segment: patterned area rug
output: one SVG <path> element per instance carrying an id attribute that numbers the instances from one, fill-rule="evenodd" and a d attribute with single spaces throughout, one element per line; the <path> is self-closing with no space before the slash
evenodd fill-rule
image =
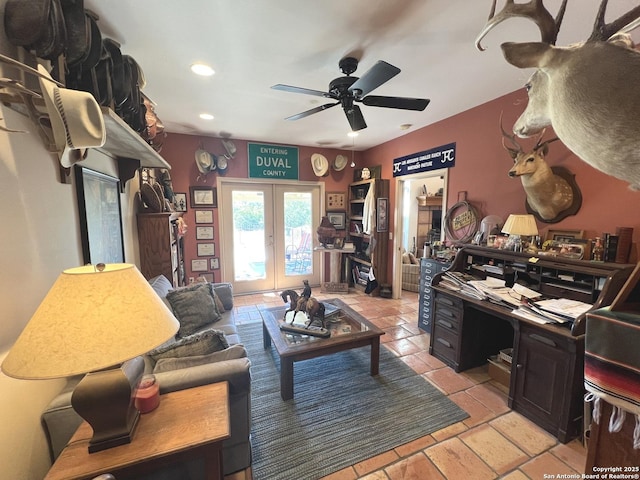
<path id="1" fill-rule="evenodd" d="M 385 348 L 381 347 L 380 376 L 370 377 L 369 347 L 347 351 L 294 364 L 294 399 L 285 402 L 280 397 L 279 359 L 274 347 L 263 349 L 261 322 L 237 326 L 252 363 L 252 416 L 253 480 L 315 480 L 443 428 L 468 417 L 465 412 Z"/>

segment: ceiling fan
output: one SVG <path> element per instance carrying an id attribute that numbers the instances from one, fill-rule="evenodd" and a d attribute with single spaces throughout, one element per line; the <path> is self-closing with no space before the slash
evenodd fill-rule
<path id="1" fill-rule="evenodd" d="M 358 68 L 358 60 L 353 57 L 345 57 L 339 61 L 339 67 L 345 76 L 339 77 L 330 82 L 328 92 L 280 84 L 274 85 L 270 88 L 277 90 L 311 95 L 334 99 L 336 103 L 328 103 L 286 118 L 286 120 L 297 120 L 341 104 L 353 132 L 367 127 L 360 107 L 353 102 L 361 102 L 365 105 L 370 106 L 419 111 L 423 111 L 429 103 L 429 99 L 367 95 L 372 91 L 388 81 L 399 73 L 400 69 L 384 61 L 380 60 L 360 78 L 351 75 Z"/>

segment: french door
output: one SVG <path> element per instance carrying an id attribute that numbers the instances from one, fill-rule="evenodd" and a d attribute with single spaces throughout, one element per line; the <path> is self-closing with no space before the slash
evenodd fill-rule
<path id="1" fill-rule="evenodd" d="M 313 241 L 320 218 L 322 192 L 320 184 L 290 183 L 268 183 L 222 179 L 219 184 L 220 196 L 220 212 L 221 266 L 224 279 L 233 283 L 234 293 L 245 293 L 293 288 L 301 289 L 305 279 L 312 285 L 320 285 L 320 255 L 313 252 Z"/>

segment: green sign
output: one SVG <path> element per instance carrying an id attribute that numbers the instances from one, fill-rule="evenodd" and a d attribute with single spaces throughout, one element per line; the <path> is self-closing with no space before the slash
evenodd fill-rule
<path id="1" fill-rule="evenodd" d="M 249 178 L 261 178 L 298 180 L 299 162 L 298 147 L 264 144 L 248 143 Z"/>

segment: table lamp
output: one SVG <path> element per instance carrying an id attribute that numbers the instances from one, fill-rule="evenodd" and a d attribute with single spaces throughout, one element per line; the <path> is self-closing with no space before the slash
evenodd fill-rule
<path id="1" fill-rule="evenodd" d="M 89 443 L 90 453 L 131 442 L 139 414 L 134 405 L 135 390 L 144 370 L 143 354 L 162 344 L 176 333 L 180 324 L 135 266 L 128 264 L 98 264 L 69 269 L 62 272 L 3 361 L 1 369 L 8 376 L 21 379 L 51 379 L 87 373 L 72 393 L 72 405 L 75 411 L 93 427 L 93 436 Z"/>
<path id="2" fill-rule="evenodd" d="M 535 236 L 539 234 L 534 216 L 529 214 L 510 214 L 502 229 L 502 232 L 515 237 L 515 246 L 514 250 L 520 252 L 522 251 L 522 236 Z"/>

